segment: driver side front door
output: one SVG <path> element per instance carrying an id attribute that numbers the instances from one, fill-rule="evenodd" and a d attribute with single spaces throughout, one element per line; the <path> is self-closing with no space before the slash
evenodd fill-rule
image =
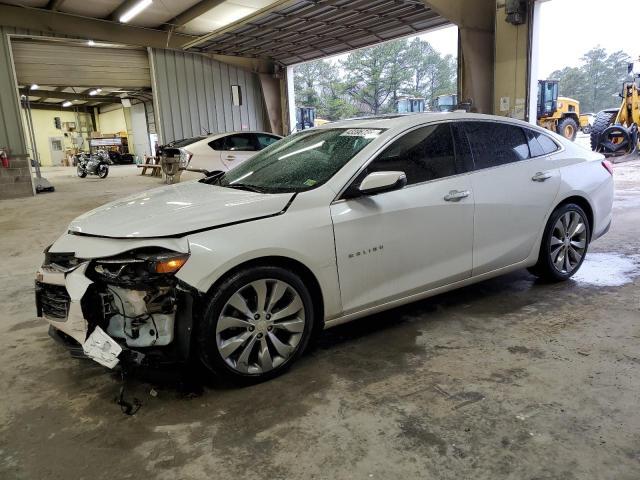
<path id="1" fill-rule="evenodd" d="M 450 122 L 414 129 L 393 142 L 358 175 L 353 184 L 358 185 L 367 174 L 376 171 L 403 171 L 407 177 L 407 186 L 402 189 L 366 196 L 348 198 L 349 192 L 331 205 L 331 212 L 334 229 L 338 270 L 343 309 L 345 314 L 459 281 L 470 277 L 472 266 L 473 226 L 474 204 L 470 178 L 466 167 L 456 160 L 453 145 L 452 128 Z"/>

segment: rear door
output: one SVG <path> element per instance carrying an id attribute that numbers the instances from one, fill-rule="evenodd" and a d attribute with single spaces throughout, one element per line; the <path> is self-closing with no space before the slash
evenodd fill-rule
<path id="1" fill-rule="evenodd" d="M 560 186 L 560 173 L 552 157 L 539 149 L 539 142 L 533 143 L 535 132 L 517 125 L 493 121 L 466 121 L 459 124 L 464 130 L 473 156 L 475 168 L 471 180 L 475 201 L 474 234 L 473 275 L 478 275 L 519 262 L 527 258 L 531 252 Z M 548 136 L 543 139 L 558 147 Z"/>

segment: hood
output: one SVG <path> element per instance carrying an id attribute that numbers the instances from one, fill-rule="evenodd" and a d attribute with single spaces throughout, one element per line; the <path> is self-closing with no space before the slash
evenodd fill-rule
<path id="1" fill-rule="evenodd" d="M 73 220 L 69 226 L 69 232 L 97 236 L 117 238 L 145 238 L 177 236 L 204 229 L 265 217 L 283 212 L 292 199 L 293 194 L 264 194 L 214 186 L 197 182 L 188 182 L 154 189 L 109 203 L 86 213 Z"/>

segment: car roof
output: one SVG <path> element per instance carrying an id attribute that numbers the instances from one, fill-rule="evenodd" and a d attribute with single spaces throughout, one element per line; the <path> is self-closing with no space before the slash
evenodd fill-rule
<path id="1" fill-rule="evenodd" d="M 508 117 L 482 114 L 463 112 L 426 112 L 424 113 L 394 114 L 350 119 L 333 122 L 316 127 L 320 129 L 343 128 L 372 128 L 399 129 L 403 130 L 409 128 L 432 122 L 452 120 L 490 120 L 508 123 L 513 123 L 523 126 L 538 129 L 536 126 L 526 122 Z"/>

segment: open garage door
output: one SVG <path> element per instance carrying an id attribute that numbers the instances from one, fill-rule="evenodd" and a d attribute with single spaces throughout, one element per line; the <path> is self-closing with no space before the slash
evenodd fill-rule
<path id="1" fill-rule="evenodd" d="M 98 87 L 117 85 L 126 88 L 151 88 L 151 82 L 149 60 L 146 48 L 114 48 L 78 45 L 61 42 L 14 38 L 12 44 L 15 67 L 18 84 L 27 85 L 35 84 L 44 85 L 63 85 L 68 84 Z"/>

